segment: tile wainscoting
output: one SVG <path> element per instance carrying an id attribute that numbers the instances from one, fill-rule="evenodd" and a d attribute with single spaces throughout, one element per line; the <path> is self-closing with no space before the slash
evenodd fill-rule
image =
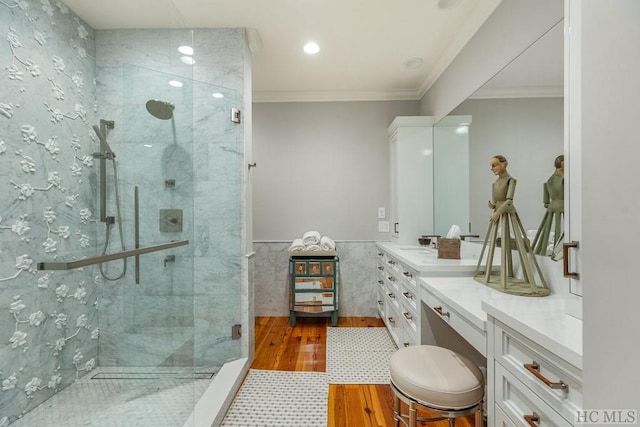
<path id="1" fill-rule="evenodd" d="M 375 241 L 336 241 L 338 255 L 340 259 L 341 281 L 339 292 L 339 317 L 377 317 L 376 303 L 375 272 L 374 264 L 376 247 Z M 255 257 L 255 316 L 289 316 L 289 311 L 288 303 L 289 299 L 287 279 L 290 241 L 254 241 Z"/>

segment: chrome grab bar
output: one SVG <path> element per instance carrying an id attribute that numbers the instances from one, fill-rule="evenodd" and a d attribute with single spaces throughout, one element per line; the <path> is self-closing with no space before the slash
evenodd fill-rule
<path id="1" fill-rule="evenodd" d="M 93 257 L 71 262 L 43 262 L 37 263 L 37 270 L 69 270 L 102 263 L 124 258 L 155 252 L 176 247 L 187 245 L 189 244 L 189 240 L 179 240 L 146 247 L 129 250 L 116 253 Z"/>

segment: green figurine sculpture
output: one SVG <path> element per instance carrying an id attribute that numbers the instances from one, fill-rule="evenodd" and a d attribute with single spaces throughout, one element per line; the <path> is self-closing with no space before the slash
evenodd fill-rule
<path id="1" fill-rule="evenodd" d="M 533 242 L 534 253 L 541 255 L 549 255 L 553 250 L 548 247 L 556 247 L 563 238 L 564 200 L 564 155 L 559 155 L 554 161 L 555 171 L 547 181 L 543 184 L 543 201 L 546 211 L 537 232 Z M 553 242 L 550 242 L 550 236 L 552 228 L 554 232 L 553 237 Z"/>
<path id="2" fill-rule="evenodd" d="M 507 171 L 508 161 L 503 155 L 495 155 L 490 160 L 491 171 L 498 177 L 492 186 L 492 199 L 488 204 L 492 212 L 489 219 L 489 226 L 478 262 L 474 276 L 475 280 L 502 292 L 516 295 L 531 296 L 544 296 L 549 295 L 550 291 L 540 269 L 513 202 L 517 181 Z M 493 261 L 496 247 L 500 247 L 501 254 L 500 275 L 493 275 Z M 522 278 L 515 278 L 512 252 L 515 250 L 519 256 Z M 483 270 L 481 267 L 487 247 L 488 251 Z"/>

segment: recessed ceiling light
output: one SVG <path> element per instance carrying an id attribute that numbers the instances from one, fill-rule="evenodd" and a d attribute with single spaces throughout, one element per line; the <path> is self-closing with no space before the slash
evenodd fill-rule
<path id="1" fill-rule="evenodd" d="M 314 54 L 318 53 L 320 49 L 318 44 L 312 41 L 310 41 L 305 44 L 303 48 L 304 52 L 308 54 Z"/>
<path id="2" fill-rule="evenodd" d="M 184 55 L 189 55 L 189 56 L 193 55 L 194 51 L 192 47 L 185 45 L 184 46 L 180 46 L 178 49 L 178 51 Z"/>
<path id="3" fill-rule="evenodd" d="M 172 80 L 168 82 L 169 85 L 173 87 L 177 87 L 178 88 L 183 86 L 183 83 L 179 81 L 173 80 Z"/>
<path id="4" fill-rule="evenodd" d="M 220 99 L 224 98 L 224 95 L 222 93 L 216 92 L 211 95 L 215 98 Z"/>
<path id="5" fill-rule="evenodd" d="M 184 63 L 188 65 L 192 65 L 195 64 L 195 60 L 192 57 L 188 56 L 182 56 L 180 60 Z"/>
<path id="6" fill-rule="evenodd" d="M 422 58 L 409 58 L 411 59 L 407 59 L 404 63 L 405 68 L 410 69 L 416 69 L 422 66 L 424 62 Z"/>

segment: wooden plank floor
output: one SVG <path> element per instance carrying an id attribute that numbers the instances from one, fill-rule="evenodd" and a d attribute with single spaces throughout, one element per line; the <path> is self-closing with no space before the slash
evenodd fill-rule
<path id="1" fill-rule="evenodd" d="M 326 347 L 327 329 L 330 325 L 330 318 L 318 318 L 308 317 L 298 318 L 296 327 L 289 326 L 289 317 L 256 317 L 255 322 L 256 328 L 255 333 L 256 341 L 255 358 L 251 367 L 255 369 L 272 370 L 326 372 Z M 388 384 L 329 384 L 328 427 L 393 427 L 393 392 Z M 339 318 L 338 327 L 384 327 L 382 320 L 375 318 Z M 456 427 L 474 427 L 474 418 L 470 416 L 456 419 Z M 428 423 L 418 423 L 422 426 L 448 427 L 448 420 Z M 428 416 L 428 414 L 420 412 L 419 416 Z"/>

